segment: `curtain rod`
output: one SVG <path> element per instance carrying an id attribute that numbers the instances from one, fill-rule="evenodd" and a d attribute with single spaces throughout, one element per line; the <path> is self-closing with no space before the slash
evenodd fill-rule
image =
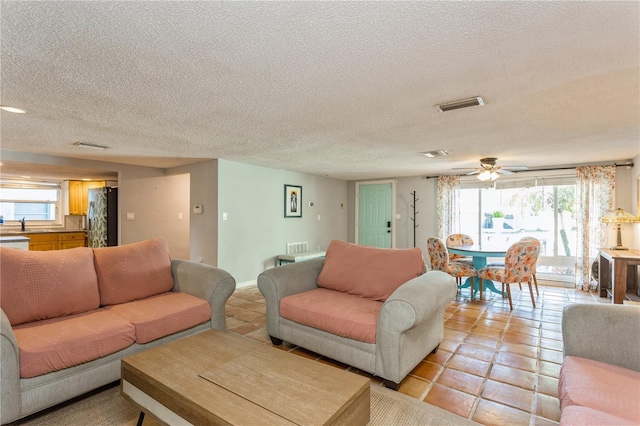
<path id="1" fill-rule="evenodd" d="M 544 168 L 530 169 L 519 171 L 513 171 L 514 174 L 525 172 L 550 171 L 563 170 L 574 170 L 578 167 L 584 167 L 582 166 L 566 166 L 568 167 Z M 613 164 L 604 164 L 600 166 L 604 166 L 611 165 L 617 167 L 625 167 L 630 168 L 634 167 L 634 162 L 626 162 L 628 163 L 620 164 L 615 163 Z M 438 175 L 434 176 L 425 176 L 425 179 L 436 178 L 440 176 Z M 464 174 L 459 176 L 465 176 Z M 454 176 L 455 174 L 450 175 Z"/>

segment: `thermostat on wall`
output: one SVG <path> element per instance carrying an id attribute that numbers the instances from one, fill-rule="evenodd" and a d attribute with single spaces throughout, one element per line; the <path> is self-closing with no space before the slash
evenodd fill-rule
<path id="1" fill-rule="evenodd" d="M 203 212 L 203 206 L 201 205 L 194 205 L 194 206 L 193 210 L 194 214 L 202 214 Z"/>

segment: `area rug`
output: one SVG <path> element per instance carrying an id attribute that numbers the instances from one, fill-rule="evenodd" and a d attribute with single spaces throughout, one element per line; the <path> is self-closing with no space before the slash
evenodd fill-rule
<path id="1" fill-rule="evenodd" d="M 77 398 L 69 403 L 63 404 L 17 422 L 13 425 L 34 426 L 73 426 L 77 425 L 114 426 L 135 426 L 138 419 L 139 411 L 128 401 L 120 395 L 119 385 L 109 385 L 82 397 Z M 420 425 L 474 425 L 475 423 L 442 409 L 387 389 L 379 385 L 371 384 L 371 411 L 369 426 Z M 160 426 L 148 416 L 144 420 L 143 426 Z"/>

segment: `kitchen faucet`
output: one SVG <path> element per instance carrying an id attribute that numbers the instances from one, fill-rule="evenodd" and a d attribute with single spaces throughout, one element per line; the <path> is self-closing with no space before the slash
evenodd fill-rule
<path id="1" fill-rule="evenodd" d="M 21 224 L 21 231 L 25 231 L 25 217 L 23 217 L 21 221 L 20 219 L 19 221 Z"/>

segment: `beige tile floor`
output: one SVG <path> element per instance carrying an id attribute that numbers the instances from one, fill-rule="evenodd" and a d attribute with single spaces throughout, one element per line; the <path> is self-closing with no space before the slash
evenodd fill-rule
<path id="1" fill-rule="evenodd" d="M 575 303 L 599 303 L 608 301 L 588 292 L 540 284 L 534 310 L 527 287 L 520 291 L 517 285 L 512 285 L 514 310 L 510 312 L 508 301 L 495 294 L 486 293 L 487 300 L 470 300 L 468 289 L 464 289 L 446 308 L 444 340 L 437 353 L 426 357 L 401 384 L 399 392 L 440 407 L 464 417 L 486 425 L 540 425 L 557 424 L 560 415 L 557 391 L 558 376 L 562 359 L 561 315 L 564 306 Z M 271 344 L 266 329 L 266 308 L 264 299 L 256 286 L 238 289 L 229 299 L 226 307 L 227 329 L 266 344 Z M 299 355 L 368 376 L 377 383 L 381 380 L 350 367 L 286 343 L 280 348 Z"/>

